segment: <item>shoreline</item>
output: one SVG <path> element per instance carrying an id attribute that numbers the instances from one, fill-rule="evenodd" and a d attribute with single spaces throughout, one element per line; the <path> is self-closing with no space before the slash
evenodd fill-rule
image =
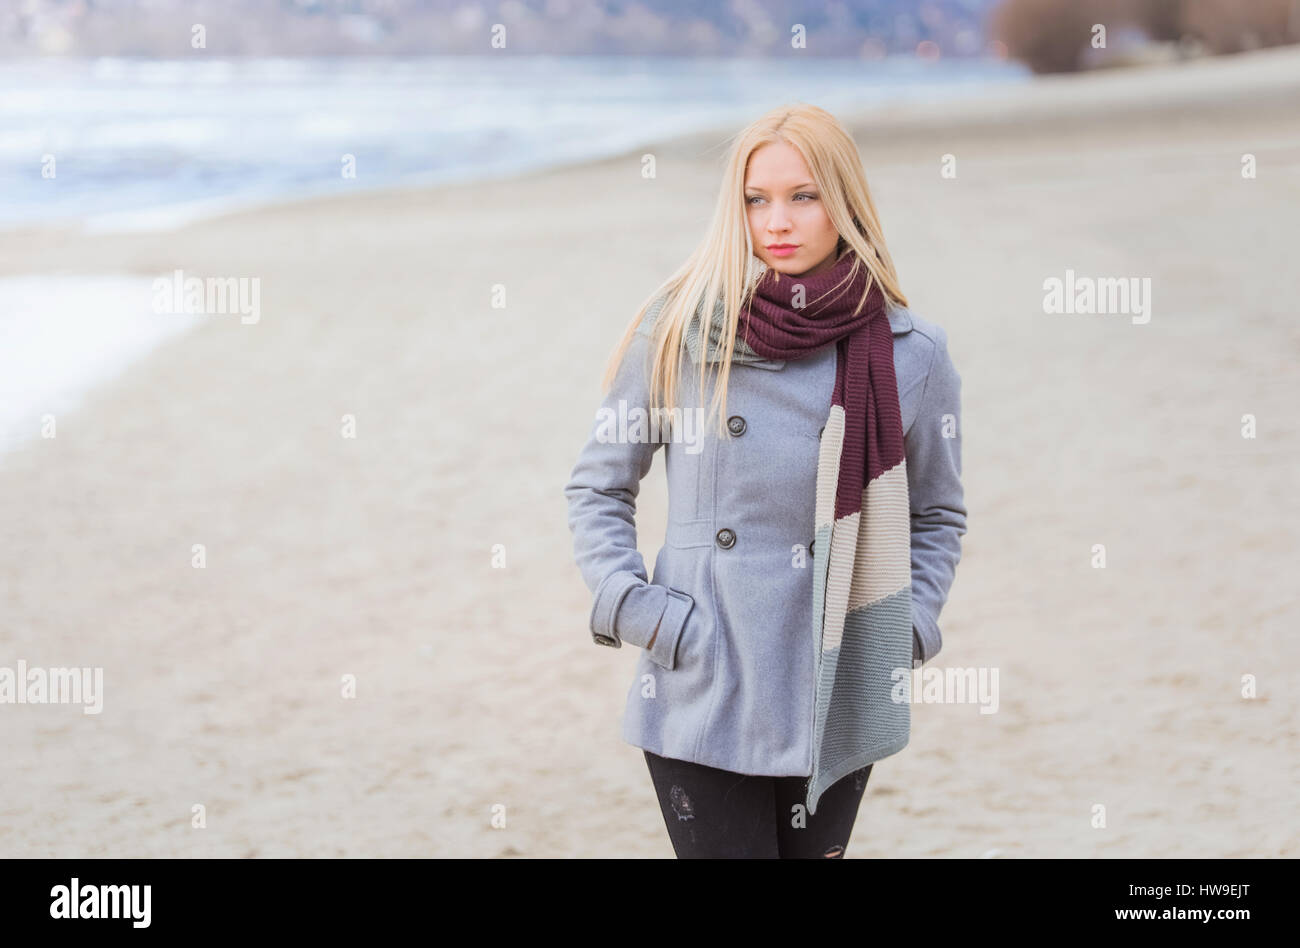
<path id="1" fill-rule="evenodd" d="M 1040 138 L 1044 132 L 1103 117 L 1125 123 L 1180 108 L 1237 114 L 1242 94 L 1252 94 L 1255 107 L 1290 109 L 1300 98 L 1300 45 L 1192 60 L 1033 77 L 1005 88 L 995 86 L 959 100 L 906 102 L 900 105 L 876 105 L 838 115 L 869 158 L 873 146 L 889 150 L 890 142 L 871 141 L 876 135 L 904 134 L 913 139 L 952 137 L 959 134 L 1019 134 Z M 480 177 L 457 177 L 446 182 L 375 185 L 349 194 L 311 194 L 259 199 L 212 198 L 159 207 L 157 213 L 229 201 L 239 206 L 228 212 L 214 211 L 175 226 L 105 231 L 102 236 L 173 233 L 208 223 L 259 214 L 310 211 L 313 206 L 372 200 L 387 201 L 508 182 L 534 180 L 585 168 L 615 165 L 652 148 L 662 154 L 700 156 L 718 149 L 736 127 L 715 126 L 709 129 L 644 142 L 603 155 Z M 21 223 L 0 230 L 0 241 L 49 233 L 91 238 L 102 234 L 82 229 L 86 218 L 74 218 L 46 225 Z M 0 273 L 37 272 L 8 269 L 0 260 Z M 1140 94 L 1134 94 L 1134 80 L 1144 81 Z"/>
<path id="2" fill-rule="evenodd" d="M 398 64 L 382 60 L 311 61 L 292 67 L 270 59 L 224 68 L 206 60 L 181 67 L 146 59 L 112 63 L 77 61 L 50 64 L 46 71 L 0 66 L 0 83 L 49 98 L 51 127 L 76 120 L 76 110 L 52 105 L 83 95 L 114 94 L 122 103 L 86 129 L 85 174 L 62 188 L 49 181 L 15 191 L 2 226 L 41 225 L 56 215 L 71 222 L 90 216 L 93 230 L 152 230 L 176 227 L 191 219 L 261 203 L 331 197 L 376 187 L 408 190 L 473 182 L 585 161 L 631 147 L 742 120 L 751 106 L 767 103 L 761 79 L 785 76 L 805 94 L 833 105 L 890 95 L 906 98 L 958 95 L 982 85 L 1025 81 L 1026 70 L 995 59 L 959 60 L 922 64 L 908 56 L 865 63 L 858 60 L 690 60 L 675 68 L 672 60 L 650 58 L 610 63 L 624 76 L 603 94 L 593 90 L 601 68 L 581 56 L 549 60 L 489 57 L 482 63 L 481 90 L 450 109 L 420 109 L 417 102 L 447 94 L 464 66 L 435 56 Z M 160 157 L 129 143 L 134 113 L 160 96 L 158 117 L 144 130 L 183 175 L 138 181 L 140 167 L 152 167 Z M 683 84 L 716 82 L 742 87 L 743 93 L 678 102 Z M 27 149 L 15 154 L 16 143 L 42 134 L 31 112 L 20 116 L 5 156 L 26 162 Z M 646 71 L 657 72 L 664 86 L 656 93 L 635 78 Z M 320 162 L 338 151 L 345 164 L 336 174 Z M 121 151 L 92 146 L 95 140 L 122 141 Z M 40 173 L 54 175 L 53 155 L 45 155 Z M 354 87 L 356 91 L 341 98 L 330 90 Z M 239 118 L 242 109 L 252 109 L 247 128 Z M 292 94 L 301 104 L 291 109 L 284 100 Z M 188 117 L 186 102 L 200 111 Z"/>

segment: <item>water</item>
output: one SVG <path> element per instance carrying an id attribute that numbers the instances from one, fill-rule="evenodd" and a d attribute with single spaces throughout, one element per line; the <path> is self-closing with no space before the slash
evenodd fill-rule
<path id="1" fill-rule="evenodd" d="M 163 230 L 242 206 L 370 188 L 472 180 L 603 156 L 680 133 L 744 123 L 776 104 L 802 100 L 836 111 L 857 110 L 876 102 L 956 97 L 1027 78 L 1021 66 L 979 61 L 711 60 L 646 57 L 527 57 L 504 56 L 403 59 L 285 60 L 38 60 L 0 64 L 0 229 L 60 221 L 97 233 Z M 138 276 L 100 275 L 0 277 L 0 451 L 39 434 L 41 417 L 71 410 L 98 383 L 118 373 L 172 335 L 205 318 L 155 314 L 150 308 L 149 281 Z M 356 178 L 342 176 L 344 155 L 355 157 Z"/>
<path id="2" fill-rule="evenodd" d="M 139 276 L 108 274 L 92 275 L 0 277 L 0 454 L 26 441 L 39 437 L 47 415 L 53 416 L 58 437 L 64 436 L 64 415 L 76 409 L 96 384 L 112 378 L 167 339 L 209 318 L 230 318 L 179 313 L 162 315 L 153 311 L 153 280 Z"/>
<path id="3" fill-rule="evenodd" d="M 805 100 L 834 111 L 857 109 L 875 102 L 970 95 L 996 84 L 1025 80 L 1023 68 L 994 61 L 844 60 L 708 60 L 653 57 L 526 57 L 502 56 L 358 60 L 37 60 L 0 64 L 0 228 L 75 218 L 92 232 L 167 228 L 231 208 L 278 199 L 349 192 L 369 187 L 424 184 L 489 177 L 606 155 L 675 134 L 747 121 L 779 102 Z M 342 176 L 345 154 L 355 157 L 356 178 Z"/>

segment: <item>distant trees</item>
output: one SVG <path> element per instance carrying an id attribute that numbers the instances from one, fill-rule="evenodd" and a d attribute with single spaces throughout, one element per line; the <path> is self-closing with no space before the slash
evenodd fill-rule
<path id="1" fill-rule="evenodd" d="M 1095 24 L 1105 24 L 1108 35 L 1135 28 L 1156 42 L 1175 42 L 1213 55 L 1300 42 L 1300 0 L 1003 0 L 989 14 L 989 38 L 1005 44 L 1008 56 L 1024 63 L 1036 73 L 1075 71 L 1085 67 Z"/>

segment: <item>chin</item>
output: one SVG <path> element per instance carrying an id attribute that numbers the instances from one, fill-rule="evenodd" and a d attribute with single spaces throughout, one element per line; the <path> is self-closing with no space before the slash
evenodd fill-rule
<path id="1" fill-rule="evenodd" d="M 805 264 L 804 262 L 795 258 L 771 258 L 765 261 L 769 268 L 784 274 L 794 275 L 798 275 L 810 269 L 810 265 Z"/>

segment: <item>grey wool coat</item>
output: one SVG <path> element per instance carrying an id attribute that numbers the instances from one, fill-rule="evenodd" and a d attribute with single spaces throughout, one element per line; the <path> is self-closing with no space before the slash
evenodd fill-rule
<path id="1" fill-rule="evenodd" d="M 808 777 L 812 771 L 816 649 L 812 637 L 815 489 L 821 429 L 827 419 L 835 377 L 837 348 L 832 345 L 800 361 L 733 363 L 728 392 L 728 437 L 697 425 L 712 394 L 712 377 L 700 401 L 698 366 L 683 360 L 679 403 L 686 411 L 676 424 L 636 424 L 649 414 L 648 380 L 652 307 L 631 342 L 564 488 L 577 565 L 593 597 L 588 626 L 594 641 L 607 645 L 631 644 L 643 649 L 625 701 L 622 740 L 654 753 L 745 774 Z M 953 581 L 967 522 L 961 477 L 960 378 L 948 354 L 944 329 L 897 305 L 889 310 L 905 439 L 910 511 L 914 664 L 937 656 L 942 643 L 938 620 Z M 666 533 L 651 577 L 637 548 L 635 513 L 639 486 L 659 449 L 664 449 L 669 505 Z"/>

